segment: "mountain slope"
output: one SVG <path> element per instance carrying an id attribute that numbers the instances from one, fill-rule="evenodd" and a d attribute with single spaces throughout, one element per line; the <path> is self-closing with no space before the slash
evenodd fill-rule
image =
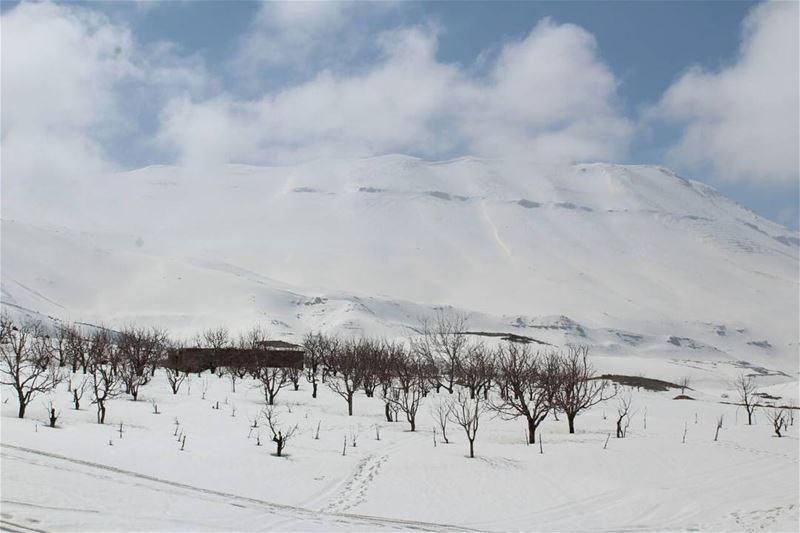
<path id="1" fill-rule="evenodd" d="M 795 370 L 798 332 L 798 234 L 761 218 L 707 186 L 656 167 L 594 164 L 559 170 L 523 169 L 495 161 L 468 158 L 445 162 L 427 162 L 399 155 L 373 159 L 320 161 L 294 167 L 264 168 L 233 165 L 211 169 L 152 167 L 111 176 L 99 183 L 79 184 L 34 219 L 35 204 L 12 191 L 4 196 L 2 301 L 59 316 L 115 322 L 164 320 L 187 331 L 219 321 L 237 327 L 258 320 L 277 320 L 276 328 L 289 332 L 336 324 L 383 334 L 401 332 L 434 305 L 447 304 L 474 311 L 478 323 L 496 328 L 523 327 L 539 317 L 563 315 L 590 331 L 620 331 L 657 340 L 665 356 L 684 339 L 715 347 L 734 358 L 781 361 L 780 367 Z"/>

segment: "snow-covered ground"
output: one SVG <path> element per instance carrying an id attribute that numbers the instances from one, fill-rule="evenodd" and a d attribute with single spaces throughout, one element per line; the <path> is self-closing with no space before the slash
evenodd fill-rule
<path id="1" fill-rule="evenodd" d="M 542 425 L 543 455 L 537 445 L 526 445 L 524 423 L 484 417 L 478 431 L 475 460 L 467 458 L 467 439 L 457 425 L 448 429 L 450 444 L 434 443 L 430 407 L 438 400 L 431 394 L 420 409 L 417 432 L 409 432 L 406 422 L 386 423 L 381 399 L 357 396 L 354 417 L 347 417 L 345 402 L 323 386 L 318 399 L 311 399 L 310 387 L 302 382 L 300 390 L 282 389 L 277 400 L 281 422 L 300 425 L 283 458 L 276 457 L 263 424 L 250 428 L 263 405 L 263 395 L 254 382 L 241 382 L 233 394 L 229 380 L 212 375 L 196 376 L 173 396 L 162 373 L 142 389 L 140 402 L 121 397 L 110 402 L 107 425 L 97 425 L 92 405 L 75 412 L 63 384 L 53 397 L 62 414 L 55 429 L 46 428 L 44 402 L 35 402 L 28 419 L 16 420 L 13 398 L 2 406 L 2 525 L 13 531 L 182 530 L 371 530 L 386 529 L 561 530 L 798 530 L 798 421 L 783 438 L 774 437 L 764 413 L 758 413 L 754 426 L 747 426 L 741 409 L 720 402 L 726 386 L 718 379 L 688 392 L 698 400 L 672 400 L 677 392 L 632 391 L 634 414 L 627 439 L 613 438 L 616 399 L 600 405 L 577 418 L 577 434 L 568 434 L 565 420 L 549 419 Z M 783 402 L 797 401 L 797 384 L 772 386 L 769 391 L 783 390 Z M 716 417 L 724 414 L 724 428 L 714 443 Z M 175 436 L 176 423 L 187 439 L 183 452 Z M 154 414 L 150 399 L 158 402 L 160 414 Z M 206 399 L 201 398 L 204 381 L 207 385 Z M 263 446 L 255 445 L 260 432 Z M 349 444 L 355 433 L 357 446 Z"/>

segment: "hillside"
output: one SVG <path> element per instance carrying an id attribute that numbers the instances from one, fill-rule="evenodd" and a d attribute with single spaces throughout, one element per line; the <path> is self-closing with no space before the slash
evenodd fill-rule
<path id="1" fill-rule="evenodd" d="M 267 322 L 278 336 L 290 337 L 314 328 L 348 330 L 400 337 L 435 305 L 451 305 L 472 313 L 475 330 L 517 333 L 550 342 L 587 342 L 609 356 L 629 354 L 683 359 L 740 360 L 797 374 L 798 312 L 798 234 L 760 217 L 707 186 L 658 167 L 597 164 L 579 165 L 564 170 L 522 169 L 497 161 L 468 158 L 432 163 L 400 155 L 370 159 L 320 161 L 293 167 L 264 168 L 235 165 L 206 169 L 151 167 L 69 186 L 69 191 L 45 206 L 15 191 L 4 190 L 2 236 L 2 297 L 5 309 L 35 311 L 63 319 L 122 324 L 128 322 L 161 323 L 184 335 L 219 322 L 238 330 L 257 321 Z"/>

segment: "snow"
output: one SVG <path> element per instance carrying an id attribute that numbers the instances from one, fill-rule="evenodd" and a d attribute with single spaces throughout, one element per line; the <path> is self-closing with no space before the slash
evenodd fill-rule
<path id="1" fill-rule="evenodd" d="M 29 419 L 16 420 L 13 402 L 2 405 L 2 522 L 46 531 L 173 530 L 287 530 L 466 529 L 496 531 L 515 530 L 748 530 L 793 531 L 798 529 L 798 425 L 793 425 L 786 436 L 777 439 L 764 415 L 758 413 L 755 426 L 747 426 L 741 409 L 721 402 L 718 390 L 689 391 L 696 401 L 673 401 L 676 392 L 632 391 L 634 414 L 627 438 L 605 440 L 614 428 L 614 399 L 578 417 L 574 436 L 567 433 L 566 421 L 549 419 L 542 425 L 543 455 L 537 445 L 525 445 L 524 422 L 482 418 L 473 459 L 467 458 L 467 440 L 457 425 L 447 429 L 450 443 L 433 445 L 433 420 L 428 411 L 436 395 L 427 397 L 418 415 L 418 431 L 411 433 L 406 422 L 386 423 L 381 399 L 357 395 L 354 417 L 347 417 L 345 402 L 322 385 L 318 399 L 311 399 L 310 387 L 303 382 L 299 391 L 284 388 L 276 398 L 281 422 L 299 425 L 299 433 L 287 446 L 288 457 L 277 458 L 262 425 L 256 430 L 250 427 L 264 400 L 254 381 L 240 382 L 234 394 L 227 379 L 205 374 L 173 395 L 161 371 L 143 390 L 137 403 L 123 397 L 110 401 L 107 425 L 95 424 L 93 406 L 70 410 L 70 396 L 63 384 L 52 398 L 62 412 L 56 430 L 46 427 L 44 402 L 34 402 Z M 184 452 L 174 435 L 176 417 L 187 438 Z M 357 432 L 357 446 L 342 451 L 343 440 Z M 725 415 L 718 443 L 713 440 L 717 416 Z M 205 400 L 201 398 L 202 380 L 209 382 Z M 150 399 L 156 400 L 161 414 L 153 414 Z M 256 446 L 255 436 L 260 430 L 263 446 Z M 685 445 L 681 442 L 685 423 L 688 429 Z M 319 422 L 320 439 L 313 439 Z"/>
<path id="2" fill-rule="evenodd" d="M 730 402 L 732 381 L 741 371 L 754 375 L 761 389 L 789 404 L 799 404 L 798 234 L 758 216 L 709 187 L 658 167 L 597 164 L 555 169 L 513 167 L 503 161 L 469 158 L 434 163 L 400 155 L 358 160 L 322 160 L 291 167 L 226 166 L 203 168 L 156 166 L 110 176 L 100 182 L 75 182 L 67 194 L 47 196 L 2 184 L 2 310 L 16 317 L 106 325 L 151 324 L 168 328 L 175 338 L 191 339 L 200 329 L 225 324 L 237 333 L 261 322 L 273 337 L 298 342 L 308 330 L 406 339 L 422 319 L 445 305 L 470 314 L 470 332 L 489 345 L 501 341 L 480 332 L 529 336 L 544 349 L 584 343 L 599 372 L 677 381 L 689 376 L 693 401 L 673 401 L 676 392 L 632 391 L 636 413 L 628 438 L 605 440 L 614 427 L 615 400 L 594 408 L 577 419 L 578 434 L 568 435 L 565 421 L 546 420 L 542 429 L 544 453 L 526 444 L 521 421 L 481 420 L 474 461 L 466 458 L 466 439 L 457 427 L 450 428 L 451 443 L 434 446 L 428 397 L 420 412 L 417 432 L 408 432 L 405 423 L 384 423 L 381 400 L 357 396 L 354 417 L 347 417 L 344 402 L 322 386 L 315 401 L 304 383 L 298 392 L 283 389 L 278 398 L 281 419 L 301 427 L 285 458 L 273 457 L 271 441 L 257 447 L 249 427 L 264 401 L 254 382 L 242 383 L 233 394 L 228 381 L 209 375 L 207 399 L 201 399 L 199 377 L 173 397 L 161 373 L 142 390 L 142 401 L 111 400 L 107 425 L 96 425 L 92 406 L 74 412 L 63 384 L 53 398 L 62 412 L 57 429 L 45 428 L 44 397 L 34 402 L 28 419 L 17 420 L 15 398 L 2 388 L 2 528 L 16 531 L 477 529 L 482 530 L 798 530 L 798 429 L 776 439 L 763 412 L 752 427 Z M 183 452 L 173 435 L 176 417 L 188 440 Z M 357 431 L 359 444 L 342 455 L 342 439 Z M 726 420 L 718 442 L 712 441 L 717 416 Z M 153 415 L 149 400 L 157 400 L 161 414 Z"/>
<path id="3" fill-rule="evenodd" d="M 709 187 L 658 167 L 596 164 L 557 169 L 517 168 L 501 161 L 469 158 L 434 163 L 400 155 L 358 160 L 322 160 L 291 167 L 227 166 L 206 168 L 156 166 L 114 175 L 90 186 L 77 181 L 68 196 L 49 198 L 3 189 L 2 300 L 4 309 L 116 326 L 134 322 L 167 326 L 177 335 L 190 338 L 200 329 L 224 323 L 236 332 L 262 321 L 276 337 L 291 339 L 313 329 L 402 337 L 436 306 L 448 305 L 472 313 L 474 328 L 546 337 L 553 331 L 531 326 L 544 317 L 564 316 L 592 334 L 552 340 L 590 343 L 594 352 L 660 358 L 744 361 L 798 376 L 798 234 L 758 216 Z M 669 342 L 670 338 L 687 340 L 680 345 Z"/>

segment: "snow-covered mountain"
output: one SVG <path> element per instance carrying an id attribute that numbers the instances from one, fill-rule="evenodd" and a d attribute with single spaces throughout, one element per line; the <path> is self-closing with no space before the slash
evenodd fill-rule
<path id="1" fill-rule="evenodd" d="M 264 168 L 238 165 L 201 169 L 160 166 L 108 176 L 105 180 L 71 184 L 59 197 L 40 204 L 37 196 L 4 187 L 2 237 L 2 298 L 5 309 L 36 311 L 61 318 L 118 324 L 132 321 L 164 324 L 184 334 L 220 322 L 239 329 L 261 320 L 282 336 L 298 335 L 310 329 L 349 329 L 399 337 L 436 305 L 450 305 L 472 312 L 474 330 L 523 334 L 545 342 L 583 341 L 607 353 L 745 360 L 796 374 L 798 343 L 798 234 L 749 212 L 710 187 L 658 167 L 593 164 L 546 171 L 474 157 L 433 163 L 399 155 L 361 160 L 318 161 L 294 167 Z"/>

